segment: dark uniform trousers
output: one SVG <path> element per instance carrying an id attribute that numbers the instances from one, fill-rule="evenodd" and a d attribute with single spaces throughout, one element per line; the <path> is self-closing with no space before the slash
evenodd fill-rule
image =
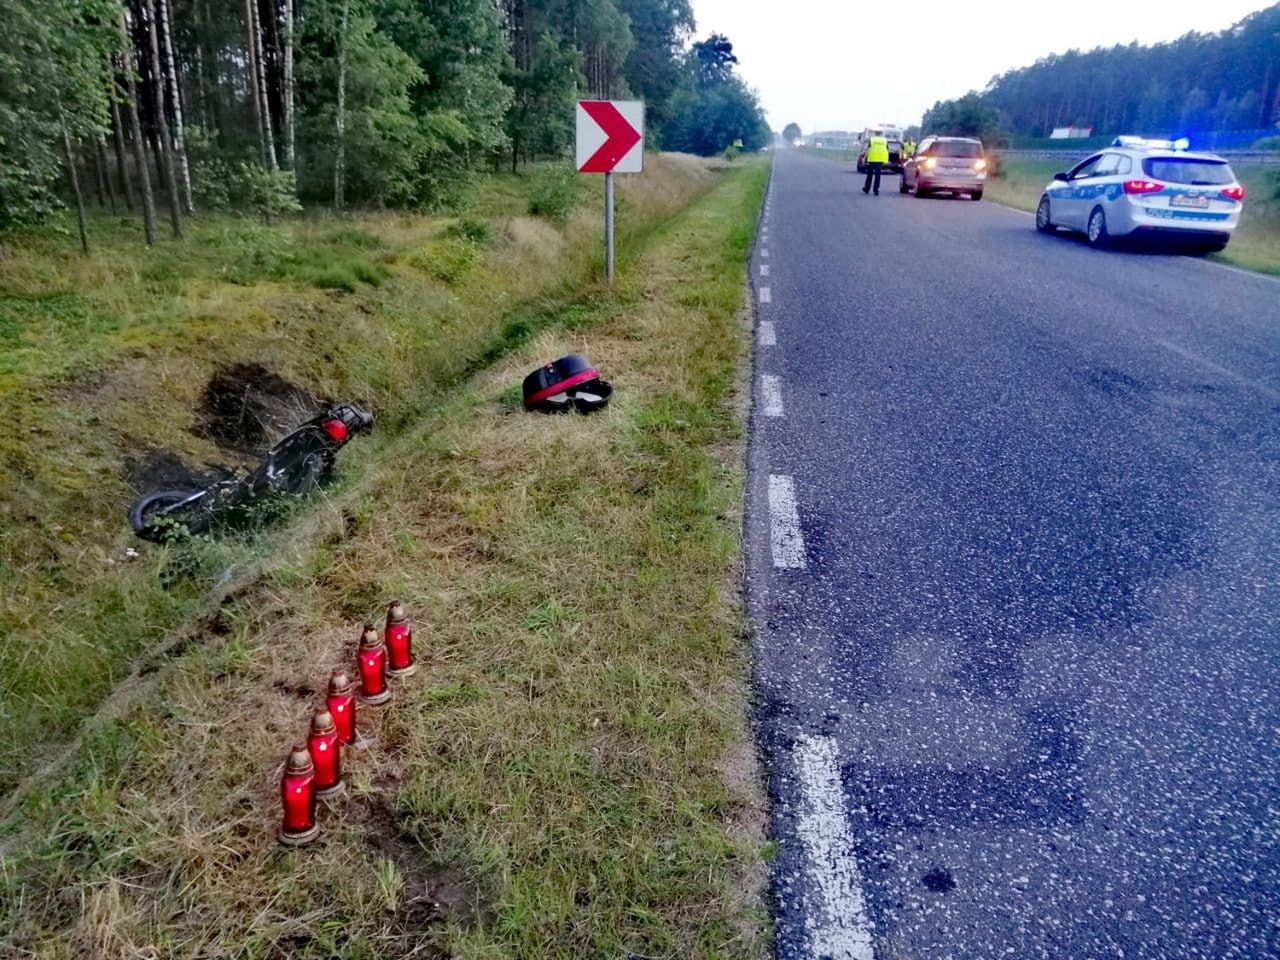
<path id="1" fill-rule="evenodd" d="M 865 184 L 862 192 L 865 194 L 873 190 L 873 178 L 874 180 L 874 192 L 877 196 L 880 191 L 881 177 L 884 164 L 878 163 L 866 163 L 867 171 Z"/>

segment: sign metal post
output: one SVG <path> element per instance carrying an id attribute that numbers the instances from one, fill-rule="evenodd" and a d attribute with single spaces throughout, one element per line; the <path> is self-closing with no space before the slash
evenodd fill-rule
<path id="1" fill-rule="evenodd" d="M 643 171 L 644 141 L 644 103 L 637 101 L 580 101 L 577 106 L 576 127 L 576 166 L 580 173 L 602 173 L 605 179 L 605 274 L 611 284 L 615 274 L 615 173 L 638 173 Z"/>
<path id="2" fill-rule="evenodd" d="M 615 255 L 614 232 L 615 227 L 614 204 L 614 174 L 611 172 L 604 175 L 605 185 L 605 253 L 606 275 L 608 282 L 612 283 L 614 279 L 615 267 Z"/>

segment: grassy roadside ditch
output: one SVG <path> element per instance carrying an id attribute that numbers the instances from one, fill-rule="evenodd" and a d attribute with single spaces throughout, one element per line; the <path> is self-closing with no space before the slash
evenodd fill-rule
<path id="1" fill-rule="evenodd" d="M 759 956 L 765 949 L 758 891 L 763 819 L 746 721 L 746 647 L 732 573 L 738 557 L 741 475 L 736 376 L 748 340 L 741 325 L 744 267 L 768 167 L 754 163 L 723 178 L 704 198 L 655 227 L 613 291 L 577 298 L 505 357 L 441 396 L 431 416 L 377 449 L 368 479 L 338 492 L 319 513 L 333 515 L 311 547 L 283 551 L 272 568 L 216 611 L 202 640 L 157 669 L 152 690 L 93 731 L 72 774 L 28 797 L 22 812 L 28 833 L 6 853 L 0 888 L 0 948 L 48 956 L 444 957 Z M 423 667 L 380 715 L 364 714 L 377 745 L 350 757 L 351 796 L 323 813 L 325 837 L 315 848 L 289 852 L 274 843 L 277 767 L 331 667 L 349 660 L 359 624 L 393 593 L 415 610 Z M 518 411 L 518 380 L 536 361 L 574 349 L 585 350 L 618 387 L 610 410 L 591 418 L 532 418 Z"/>
<path id="2" fill-rule="evenodd" d="M 590 306 L 600 254 L 598 203 L 586 180 L 546 172 L 492 179 L 460 220 L 388 213 L 293 221 L 270 229 L 235 218 L 208 216 L 193 221 L 189 240 L 146 250 L 133 235 L 136 225 L 106 218 L 93 230 L 100 246 L 90 259 L 80 257 L 70 236 L 44 234 L 11 244 L 0 268 L 0 417 L 14 427 L 0 436 L 0 673 L 0 797 L 29 774 L 138 667 L 142 653 L 182 646 L 207 631 L 211 599 L 241 590 L 259 567 L 287 557 L 314 532 L 284 529 L 177 553 L 138 548 L 124 517 L 137 490 L 170 487 L 217 475 L 223 467 L 253 464 L 273 437 L 305 417 L 318 398 L 359 398 L 378 412 L 379 430 L 342 453 L 343 485 L 357 488 L 393 440 L 447 388 L 546 325 Z M 623 178 L 620 201 L 624 259 L 642 248 L 652 231 L 713 185 L 725 169 L 694 158 L 657 155 L 644 176 Z"/>

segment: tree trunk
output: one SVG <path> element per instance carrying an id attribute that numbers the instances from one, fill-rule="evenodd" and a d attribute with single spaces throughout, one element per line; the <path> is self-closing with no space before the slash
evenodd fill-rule
<path id="1" fill-rule="evenodd" d="M 221 117 L 220 106 L 217 94 L 222 84 L 219 66 L 219 56 L 220 46 L 213 46 L 206 61 L 203 56 L 204 70 L 203 78 L 206 85 L 203 92 L 205 99 L 204 108 L 207 115 L 206 120 L 212 142 L 217 143 L 220 138 Z M 209 13 L 207 0 L 198 0 L 198 18 L 204 29 L 199 31 L 202 41 L 206 42 L 215 35 Z"/>
<path id="2" fill-rule="evenodd" d="M 105 186 L 102 167 L 95 152 L 85 154 L 83 142 L 80 142 L 78 152 L 84 154 L 85 173 L 87 178 L 91 178 L 98 209 L 104 209 L 106 204 Z"/>
<path id="3" fill-rule="evenodd" d="M 129 35 L 124 6 L 121 5 L 119 17 L 119 32 L 124 76 L 126 80 L 127 99 L 130 129 L 140 186 L 146 243 L 151 246 L 158 242 L 154 202 L 138 110 L 138 94 L 132 58 L 132 41 Z"/>
<path id="4" fill-rule="evenodd" d="M 176 153 L 178 169 L 180 176 L 184 212 L 188 215 L 195 213 L 193 200 L 189 162 L 185 144 L 184 119 L 173 42 L 172 3 L 168 0 L 159 0 L 160 25 L 162 32 L 164 63 L 169 95 L 174 118 L 174 126 L 172 148 Z"/>
<path id="5" fill-rule="evenodd" d="M 104 135 L 98 132 L 94 139 L 95 154 L 99 193 L 105 195 L 113 216 L 116 212 L 116 203 L 114 186 L 112 182 Z"/>
<path id="6" fill-rule="evenodd" d="M 259 140 L 261 164 L 267 168 L 267 153 L 263 119 L 263 107 L 260 96 L 260 91 L 257 81 L 258 70 L 257 61 L 254 0 L 245 0 L 246 32 L 246 40 L 248 55 L 248 68 L 249 72 L 248 83 L 255 124 Z"/>
<path id="7" fill-rule="evenodd" d="M 111 110 L 114 146 L 118 177 L 124 197 L 127 210 L 132 213 L 134 206 L 132 183 L 127 163 L 124 131 L 119 106 L 121 92 L 118 78 L 113 63 L 109 63 L 111 70 Z"/>
<path id="8" fill-rule="evenodd" d="M 197 84 L 197 119 L 200 126 L 206 135 L 210 134 L 208 84 L 205 61 L 203 32 L 199 29 L 199 19 L 197 14 L 194 53 L 196 62 Z"/>
<path id="9" fill-rule="evenodd" d="M 246 0 L 245 6 L 250 52 L 250 64 L 251 76 L 249 81 L 252 88 L 264 167 L 273 172 L 278 169 L 276 158 L 270 108 L 267 92 L 263 59 L 263 38 L 255 0 Z"/>
<path id="10" fill-rule="evenodd" d="M 285 0 L 283 67 L 283 111 L 285 146 L 285 163 L 288 170 L 295 171 L 295 110 L 293 34 L 294 22 L 293 0 Z"/>
<path id="11" fill-rule="evenodd" d="M 345 114 L 347 55 L 346 37 L 349 17 L 349 0 L 343 0 L 341 25 L 338 39 L 339 67 L 337 95 L 337 112 L 336 117 L 337 141 L 334 176 L 335 180 L 334 203 L 336 209 L 342 210 L 345 200 Z"/>
<path id="12" fill-rule="evenodd" d="M 183 237 L 182 207 L 179 184 L 171 144 L 170 133 L 166 112 L 166 94 L 160 50 L 156 0 L 144 0 L 150 50 L 151 72 L 153 82 L 156 131 L 158 146 L 157 160 L 163 169 L 168 194 L 172 231 L 176 240 Z"/>
<path id="13" fill-rule="evenodd" d="M 83 253 L 86 257 L 90 252 L 89 241 L 84 203 L 73 149 L 60 96 L 57 99 L 57 107 L 68 173 L 76 208 L 80 239 Z"/>

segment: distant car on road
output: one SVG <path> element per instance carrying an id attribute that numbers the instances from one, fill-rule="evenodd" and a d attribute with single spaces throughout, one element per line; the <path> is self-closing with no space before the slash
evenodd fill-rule
<path id="1" fill-rule="evenodd" d="M 1112 147 L 1091 155 L 1070 170 L 1056 174 L 1038 203 L 1035 223 L 1040 232 L 1053 232 L 1060 227 L 1084 233 L 1092 247 L 1105 246 L 1109 240 L 1122 237 L 1172 237 L 1211 252 L 1225 249 L 1238 223 L 1245 193 L 1226 160 L 1214 154 L 1186 151 L 1186 142 L 1155 141 L 1134 137 L 1117 137 Z"/>
<path id="2" fill-rule="evenodd" d="M 971 137 L 926 137 L 919 145 L 914 156 L 905 162 L 899 189 L 902 194 L 914 191 L 916 197 L 925 197 L 932 193 L 946 191 L 955 194 L 966 193 L 975 201 L 981 200 L 985 187 L 987 166 L 982 143 Z"/>

